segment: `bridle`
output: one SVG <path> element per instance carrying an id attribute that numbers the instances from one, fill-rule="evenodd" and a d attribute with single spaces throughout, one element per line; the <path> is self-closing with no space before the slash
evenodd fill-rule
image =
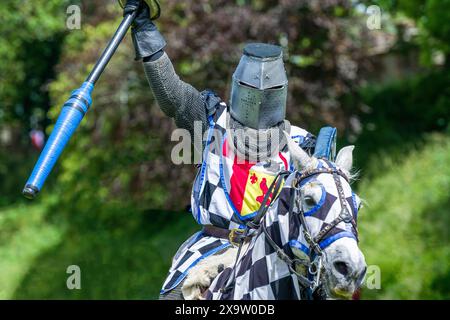
<path id="1" fill-rule="evenodd" d="M 351 223 L 355 232 L 355 238 L 358 242 L 358 233 L 355 219 L 347 208 L 344 190 L 340 178 L 341 176 L 348 182 L 349 180 L 346 174 L 341 170 L 333 165 L 327 160 L 323 159 L 331 166 L 328 168 L 323 167 L 310 170 L 300 171 L 296 171 L 296 176 L 292 181 L 290 198 L 289 213 L 290 216 L 294 214 L 294 206 L 299 210 L 296 213 L 300 220 L 304 237 L 309 246 L 309 260 L 303 259 L 291 258 L 288 253 L 275 242 L 270 235 L 263 220 L 272 203 L 277 199 L 281 188 L 285 179 L 292 174 L 292 171 L 282 171 L 278 173 L 266 192 L 261 206 L 253 220 L 245 223 L 247 228 L 241 230 L 241 238 L 247 237 L 250 230 L 256 230 L 260 229 L 264 232 L 267 242 L 274 250 L 279 258 L 286 263 L 291 274 L 295 274 L 300 284 L 304 289 L 307 299 L 312 299 L 312 295 L 319 287 L 324 254 L 320 244 L 326 238 L 327 234 L 343 221 L 347 223 Z M 341 207 L 341 212 L 332 222 L 328 224 L 313 238 L 305 220 L 305 213 L 303 209 L 303 196 L 301 190 L 301 182 L 307 178 L 324 173 L 332 175 L 336 186 Z M 234 267 L 232 278 L 225 287 L 221 289 L 222 292 L 226 291 L 233 286 L 236 275 L 236 267 L 244 241 L 240 241 Z M 307 277 L 297 271 L 297 264 L 306 267 L 307 273 Z"/>
<path id="2" fill-rule="evenodd" d="M 329 232 L 342 222 L 351 223 L 355 232 L 356 241 L 358 241 L 358 233 L 355 219 L 348 209 L 346 204 L 346 200 L 343 187 L 340 178 L 341 177 L 348 181 L 347 175 L 341 170 L 333 166 L 326 168 L 319 168 L 297 172 L 297 176 L 293 180 L 291 188 L 289 212 L 289 216 L 294 213 L 294 206 L 299 210 L 296 213 L 300 220 L 300 225 L 302 225 L 303 235 L 310 248 L 309 253 L 309 260 L 304 259 L 292 258 L 272 239 L 263 220 L 268 209 L 274 200 L 275 196 L 267 203 L 267 196 L 273 187 L 273 194 L 277 196 L 283 180 L 287 175 L 293 172 L 285 171 L 279 173 L 271 185 L 258 214 L 253 221 L 246 224 L 250 228 L 257 228 L 261 227 L 269 244 L 275 251 L 278 257 L 287 264 L 290 272 L 296 275 L 300 284 L 306 291 L 307 298 L 312 299 L 312 294 L 319 288 L 323 257 L 323 251 L 320 244 L 326 237 Z M 305 179 L 322 173 L 327 174 L 332 174 L 336 187 L 341 207 L 341 211 L 337 217 L 327 225 L 313 238 L 306 222 L 303 206 L 303 195 L 300 189 L 301 183 Z M 307 271 L 307 277 L 297 271 L 297 265 L 303 265 Z"/>

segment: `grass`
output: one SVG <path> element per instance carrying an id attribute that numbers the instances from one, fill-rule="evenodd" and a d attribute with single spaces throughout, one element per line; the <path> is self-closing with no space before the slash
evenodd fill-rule
<path id="1" fill-rule="evenodd" d="M 50 206 L 42 204 L 7 208 L 0 212 L 0 299 L 157 299 L 163 281 L 170 265 L 171 258 L 180 244 L 199 228 L 188 213 L 163 212 L 153 211 L 142 214 L 141 221 L 134 227 L 125 229 L 97 226 L 69 225 L 48 219 Z M 69 275 L 66 271 L 69 265 L 78 265 L 81 270 L 81 290 L 67 290 L 66 282 Z M 161 227 L 163 220 L 174 221 Z"/>
<path id="2" fill-rule="evenodd" d="M 22 279 L 28 274 L 34 263 L 39 257 L 41 253 L 51 248 L 57 244 L 62 240 L 63 230 L 54 226 L 45 223 L 45 208 L 42 206 L 36 206 L 30 207 L 22 205 L 2 210 L 0 216 L 0 299 L 7 299 L 12 298 L 17 291 L 20 290 Z"/>
<path id="3" fill-rule="evenodd" d="M 363 290 L 363 297 L 369 299 L 450 299 L 450 245 L 449 241 L 450 207 L 450 137 L 434 135 L 422 150 L 412 152 L 402 163 L 391 161 L 389 155 L 380 156 L 377 168 L 371 168 L 372 172 L 378 172 L 378 176 L 371 181 L 363 181 L 359 187 L 359 192 L 368 203 L 361 213 L 359 220 L 360 222 L 361 246 L 369 265 L 378 265 L 381 270 L 381 290 Z"/>

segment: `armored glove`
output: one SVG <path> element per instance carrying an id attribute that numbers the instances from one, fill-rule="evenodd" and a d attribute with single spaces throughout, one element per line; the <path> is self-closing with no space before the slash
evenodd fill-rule
<path id="1" fill-rule="evenodd" d="M 165 40 L 151 19 L 151 14 L 150 9 L 146 2 L 141 0 L 127 0 L 123 12 L 124 16 L 137 10 L 137 14 L 131 28 L 132 34 L 132 38 L 136 54 L 135 60 L 140 60 L 152 56 L 157 53 L 162 51 L 166 44 Z"/>

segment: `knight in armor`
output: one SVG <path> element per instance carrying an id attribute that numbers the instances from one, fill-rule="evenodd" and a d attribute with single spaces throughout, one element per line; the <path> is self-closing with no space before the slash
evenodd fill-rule
<path id="1" fill-rule="evenodd" d="M 168 116 L 174 119 L 177 126 L 187 130 L 193 138 L 195 122 L 200 123 L 206 140 L 202 144 L 202 162 L 194 182 L 191 197 L 191 210 L 196 221 L 204 228 L 185 242 L 174 257 L 172 267 L 161 292 L 162 296 L 175 297 L 173 291 L 181 285 L 187 270 L 193 266 L 188 261 L 198 261 L 204 256 L 218 253 L 237 243 L 231 238 L 241 230 L 245 230 L 246 226 L 257 213 L 262 204 L 272 182 L 280 171 L 288 171 L 294 168 L 286 145 L 285 131 L 307 151 L 314 147 L 314 137 L 303 129 L 292 125 L 285 118 L 288 81 L 283 62 L 282 48 L 273 44 L 251 43 L 246 45 L 242 56 L 232 77 L 230 100 L 228 105 L 211 91 L 207 90 L 201 92 L 181 80 L 176 73 L 170 59 L 164 50 L 166 42 L 154 23 L 150 19 L 150 9 L 144 1 L 128 0 L 124 9 L 125 13 L 138 9 L 138 13 L 132 28 L 132 38 L 136 53 L 136 60 L 142 60 L 146 76 L 152 91 L 162 111 Z M 269 200 L 275 195 L 268 195 L 265 199 Z"/>

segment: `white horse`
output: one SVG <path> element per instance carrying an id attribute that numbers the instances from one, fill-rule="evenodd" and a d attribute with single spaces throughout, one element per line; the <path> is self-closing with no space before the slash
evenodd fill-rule
<path id="1" fill-rule="evenodd" d="M 235 245 L 224 252 L 207 257 L 190 269 L 185 280 L 182 284 L 181 291 L 184 299 L 291 299 L 330 298 L 349 299 L 362 282 L 366 271 L 366 265 L 364 256 L 358 247 L 358 239 L 356 222 L 357 214 L 361 201 L 352 191 L 350 184 L 351 176 L 353 145 L 340 150 L 334 163 L 310 156 L 288 137 L 288 144 L 291 155 L 297 164 L 297 170 L 286 179 L 278 197 L 270 204 L 251 240 L 242 244 L 240 251 Z"/>

